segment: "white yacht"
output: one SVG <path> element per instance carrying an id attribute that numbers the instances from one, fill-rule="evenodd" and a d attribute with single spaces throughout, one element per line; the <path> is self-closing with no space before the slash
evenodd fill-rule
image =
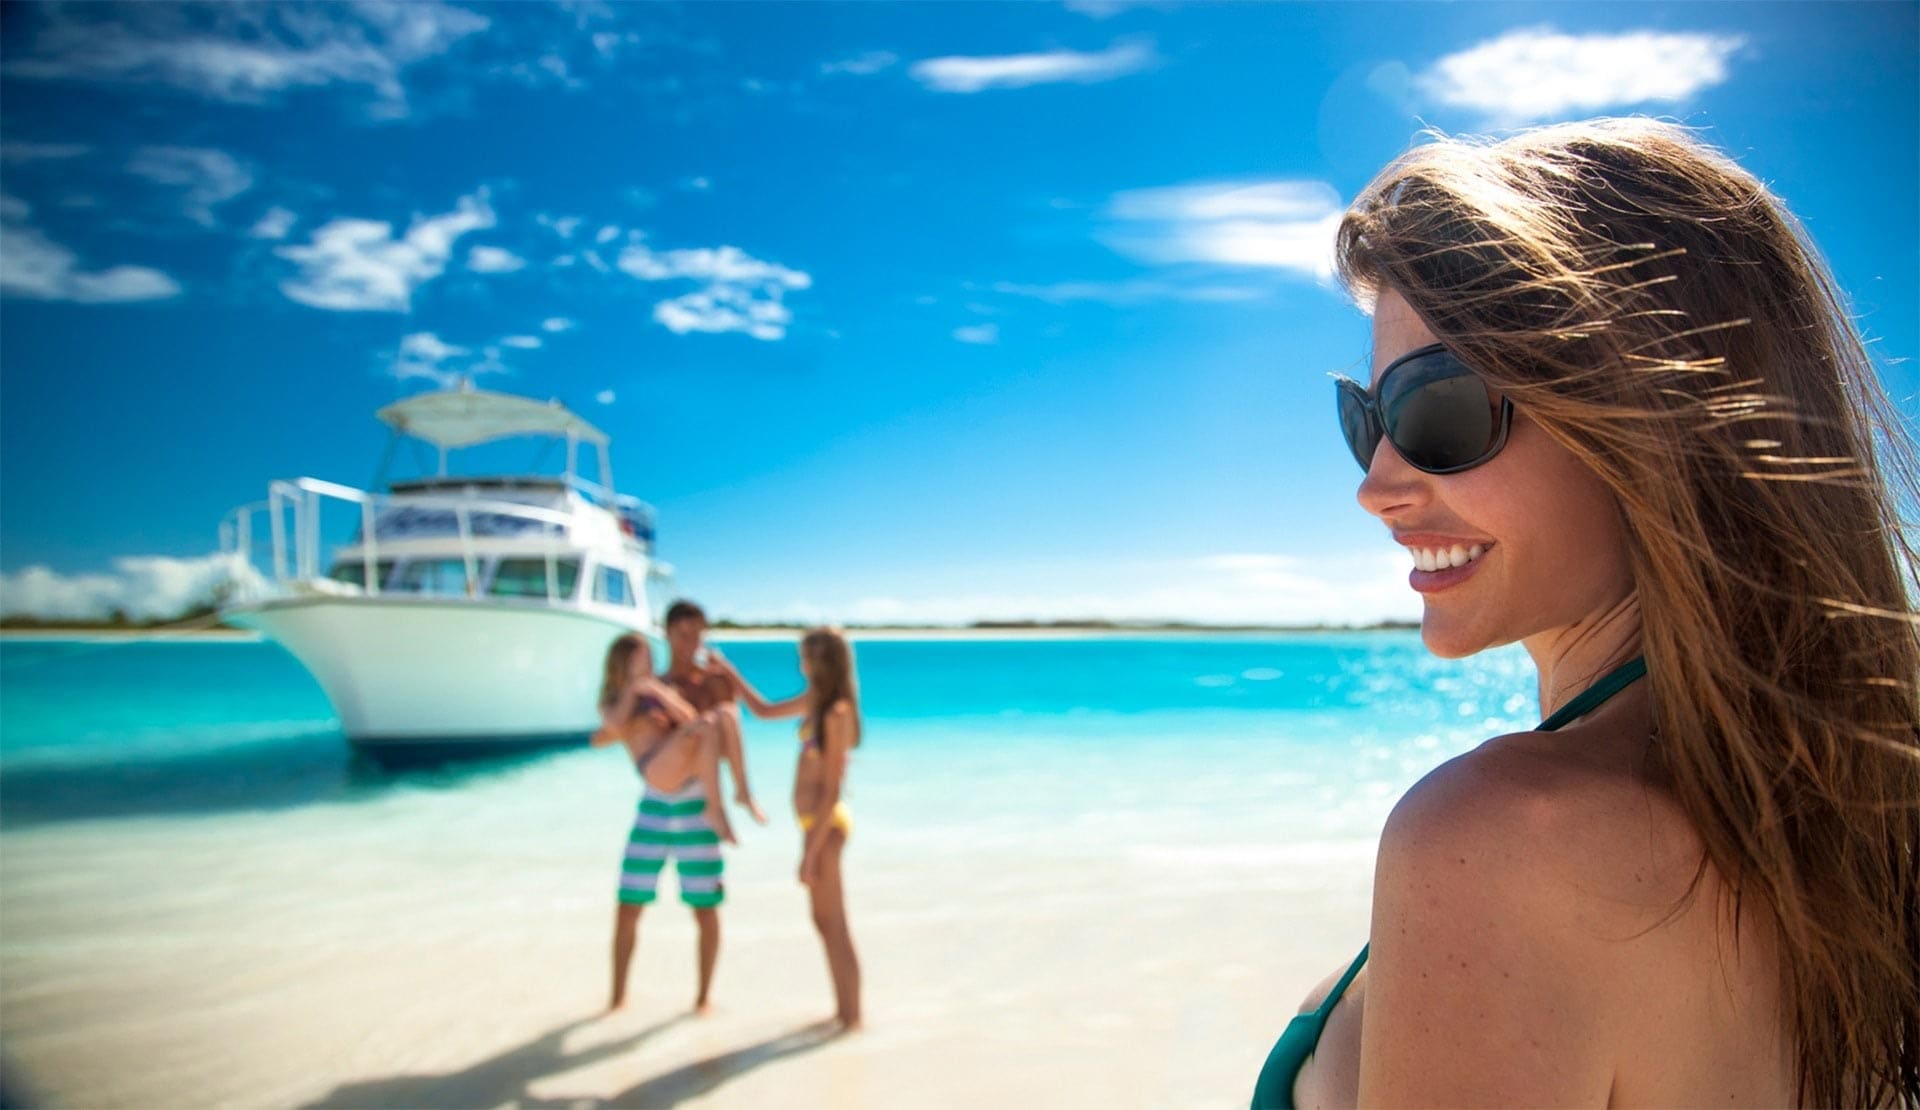
<path id="1" fill-rule="evenodd" d="M 611 639 L 632 630 L 659 637 L 648 587 L 668 569 L 653 560 L 654 516 L 650 506 L 614 491 L 604 432 L 560 406 L 465 385 L 412 396 L 378 410 L 396 443 L 409 436 L 438 450 L 438 473 L 371 492 L 311 478 L 272 481 L 266 500 L 235 508 L 221 525 L 222 548 L 234 561 L 236 589 L 222 615 L 281 644 L 312 673 L 329 697 L 352 746 L 384 760 L 396 761 L 581 743 L 594 726 L 603 655 Z M 524 436 L 567 448 L 564 474 L 449 476 L 449 452 Z M 597 451 L 597 483 L 578 474 L 582 445 Z"/>

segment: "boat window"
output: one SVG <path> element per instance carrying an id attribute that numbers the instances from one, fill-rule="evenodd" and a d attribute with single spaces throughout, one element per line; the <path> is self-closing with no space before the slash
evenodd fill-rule
<path id="1" fill-rule="evenodd" d="M 405 561 L 390 589 L 396 592 L 410 592 L 440 595 L 467 596 L 466 569 L 464 559 L 422 559 Z"/>
<path id="2" fill-rule="evenodd" d="M 364 573 L 365 562 L 360 559 L 348 559 L 336 564 L 328 573 L 328 577 L 334 580 L 365 588 Z M 390 578 L 394 565 L 393 560 L 380 560 L 375 563 L 375 575 L 377 583 L 385 583 Z"/>
<path id="3" fill-rule="evenodd" d="M 600 565 L 596 570 L 594 585 L 594 600 L 612 605 L 630 606 L 634 603 L 628 577 L 625 571 Z"/>
<path id="4" fill-rule="evenodd" d="M 499 561 L 489 591 L 493 596 L 546 598 L 548 594 L 547 585 L 547 560 L 543 558 L 504 558 Z M 554 596 L 563 599 L 571 598 L 577 583 L 580 566 L 578 559 L 556 559 L 554 563 L 555 579 Z"/>

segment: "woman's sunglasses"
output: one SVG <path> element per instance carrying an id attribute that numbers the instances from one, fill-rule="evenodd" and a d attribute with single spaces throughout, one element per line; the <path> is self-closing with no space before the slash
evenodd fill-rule
<path id="1" fill-rule="evenodd" d="M 1384 368 L 1373 391 L 1351 379 L 1336 379 L 1339 420 L 1347 444 L 1363 470 L 1368 469 L 1381 439 L 1385 437 L 1408 464 L 1426 473 L 1442 475 L 1464 471 L 1490 460 L 1503 446 L 1509 431 L 1514 406 L 1505 396 L 1496 397 L 1483 380 L 1442 345 L 1434 344 L 1409 352 Z"/>

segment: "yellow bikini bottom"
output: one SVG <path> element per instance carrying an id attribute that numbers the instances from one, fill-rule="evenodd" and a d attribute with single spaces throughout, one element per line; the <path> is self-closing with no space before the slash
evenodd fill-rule
<path id="1" fill-rule="evenodd" d="M 830 817 L 830 827 L 838 830 L 844 835 L 850 835 L 852 824 L 851 812 L 845 802 L 837 802 Z M 803 832 L 810 832 L 814 826 L 817 816 L 811 812 L 798 815 L 798 822 Z"/>

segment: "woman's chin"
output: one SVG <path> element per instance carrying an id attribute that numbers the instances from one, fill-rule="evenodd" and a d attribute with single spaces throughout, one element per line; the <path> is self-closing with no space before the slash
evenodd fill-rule
<path id="1" fill-rule="evenodd" d="M 1491 645 L 1484 636 L 1477 634 L 1429 608 L 1422 614 L 1421 633 L 1423 643 L 1429 652 L 1438 657 L 1448 659 L 1464 658 L 1478 653 Z"/>

